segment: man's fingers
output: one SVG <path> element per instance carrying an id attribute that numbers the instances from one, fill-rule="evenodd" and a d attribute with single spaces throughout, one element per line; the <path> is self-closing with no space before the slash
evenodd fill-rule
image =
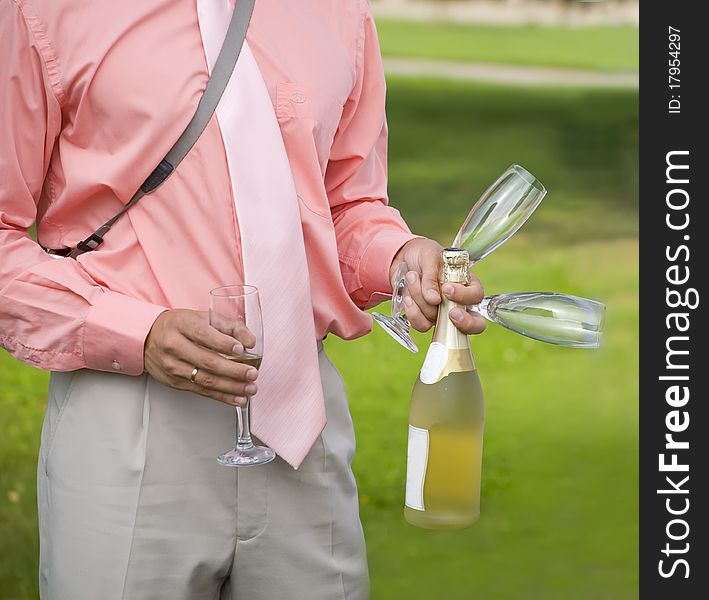
<path id="1" fill-rule="evenodd" d="M 469 335 L 482 333 L 486 327 L 486 321 L 482 316 L 476 313 L 469 313 L 458 306 L 450 311 L 449 318 L 459 330 Z"/>
<path id="2" fill-rule="evenodd" d="M 435 322 L 437 314 L 437 306 L 429 303 L 424 297 L 421 282 L 416 271 L 409 271 L 406 275 L 406 282 L 408 294 L 418 307 L 428 321 L 433 321 Z"/>
<path id="3" fill-rule="evenodd" d="M 220 401 L 231 406 L 237 406 L 242 405 L 245 401 L 243 395 L 224 392 L 218 390 L 210 389 L 200 386 L 196 381 L 193 383 L 191 379 L 194 367 L 184 361 L 170 357 L 166 357 L 163 361 L 161 369 L 153 372 L 155 378 L 162 383 L 178 390 L 188 391 Z M 197 376 L 201 375 L 198 369 Z"/>
<path id="4" fill-rule="evenodd" d="M 421 260 L 421 282 L 423 298 L 430 304 L 435 305 L 440 304 L 441 300 L 438 281 L 440 265 L 440 254 L 436 253 L 422 253 Z"/>
<path id="5" fill-rule="evenodd" d="M 199 395 L 219 401 L 231 406 L 243 406 L 247 399 L 242 395 L 235 395 L 228 393 L 208 389 L 192 383 L 188 381 L 183 389 L 195 393 Z"/>
<path id="6" fill-rule="evenodd" d="M 170 366 L 169 373 L 175 385 L 182 389 L 190 391 L 232 404 L 238 404 L 243 397 L 253 395 L 258 391 L 256 384 L 247 379 L 234 379 L 220 375 L 187 361 L 178 360 Z M 192 382 L 192 372 L 197 367 L 197 372 Z"/>
<path id="7" fill-rule="evenodd" d="M 235 339 L 245 347 L 248 348 L 253 348 L 257 342 L 255 335 L 248 329 L 244 323 L 230 319 L 221 319 L 221 323 L 219 319 L 213 319 L 212 325 L 220 332 Z"/>
<path id="8" fill-rule="evenodd" d="M 255 394 L 257 389 L 253 383 L 258 377 L 257 368 L 230 360 L 218 353 L 207 349 L 182 335 L 172 343 L 169 353 L 162 358 L 163 366 L 170 375 L 188 379 L 193 368 L 198 368 L 200 372 L 200 385 L 215 390 L 238 395 Z"/>
<path id="9" fill-rule="evenodd" d="M 186 390 L 203 396 L 209 398 L 222 402 L 230 406 L 244 406 L 246 402 L 246 397 L 201 388 L 195 384 L 188 384 L 188 388 Z"/>
<path id="10" fill-rule="evenodd" d="M 251 366 L 230 360 L 219 354 L 188 342 L 179 357 L 187 363 L 213 375 L 221 379 L 237 381 L 247 383 L 255 381 L 258 375 L 257 369 Z M 206 387 L 215 387 L 213 384 L 205 383 Z"/>
<path id="11" fill-rule="evenodd" d="M 238 322 L 234 322 L 229 330 L 223 332 L 238 340 L 247 348 L 253 348 L 256 344 L 256 336 L 242 323 Z"/>
<path id="12" fill-rule="evenodd" d="M 253 347 L 255 343 L 255 337 L 246 327 L 231 320 L 215 318 L 214 326 L 210 325 L 208 317 L 199 314 L 182 325 L 181 331 L 188 339 L 204 347 L 226 355 L 237 356 L 243 353 L 245 347 Z"/>
<path id="13" fill-rule="evenodd" d="M 433 321 L 428 319 L 421 310 L 420 306 L 416 304 L 410 296 L 406 296 L 404 299 L 404 306 L 406 315 L 413 328 L 421 332 L 428 331 L 433 325 Z"/>
<path id="14" fill-rule="evenodd" d="M 471 281 L 470 285 L 466 286 L 456 283 L 446 283 L 442 286 L 441 290 L 445 296 L 454 302 L 466 306 L 475 305 L 480 303 L 483 299 L 484 293 L 482 286 L 477 278 Z"/>

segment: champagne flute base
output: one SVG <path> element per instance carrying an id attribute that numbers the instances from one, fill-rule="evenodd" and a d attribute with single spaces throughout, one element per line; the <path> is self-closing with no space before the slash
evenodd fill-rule
<path id="1" fill-rule="evenodd" d="M 409 333 L 410 329 L 407 321 L 400 318 L 395 318 L 373 311 L 372 315 L 376 322 L 394 339 L 411 352 L 418 353 L 418 348 Z"/>
<path id="2" fill-rule="evenodd" d="M 269 447 L 252 445 L 244 448 L 235 448 L 219 456 L 216 461 L 221 465 L 232 467 L 243 467 L 254 466 L 269 463 L 275 459 L 276 453 Z"/>

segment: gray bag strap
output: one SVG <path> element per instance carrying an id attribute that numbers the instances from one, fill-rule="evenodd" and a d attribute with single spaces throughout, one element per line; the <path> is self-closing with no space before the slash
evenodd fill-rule
<path id="1" fill-rule="evenodd" d="M 163 184 L 187 154 L 205 129 L 215 110 L 231 76 L 242 48 L 256 0 L 238 0 L 224 41 L 208 82 L 194 115 L 184 131 L 163 159 L 143 183 L 130 200 L 122 209 L 87 238 L 77 244 L 76 248 L 45 249 L 51 254 L 75 258 L 83 253 L 92 251 L 102 244 L 104 237 L 116 222 L 145 195 L 149 194 Z"/>

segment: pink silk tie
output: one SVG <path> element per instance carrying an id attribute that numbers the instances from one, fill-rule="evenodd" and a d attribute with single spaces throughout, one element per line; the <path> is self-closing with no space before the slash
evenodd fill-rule
<path id="1" fill-rule="evenodd" d="M 258 379 L 259 390 L 252 403 L 252 432 L 297 470 L 326 423 L 323 393 L 320 377 L 308 271 L 297 195 L 284 145 L 269 94 L 253 55 L 245 42 L 233 74 L 216 111 L 226 153 L 241 236 L 245 283 L 258 287 L 264 322 L 264 356 Z M 216 60 L 227 30 L 233 9 L 230 0 L 198 0 L 197 5 L 201 35 L 210 72 Z"/>

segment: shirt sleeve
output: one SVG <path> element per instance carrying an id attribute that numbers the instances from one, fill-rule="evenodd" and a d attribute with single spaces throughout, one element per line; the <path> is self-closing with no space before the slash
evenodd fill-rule
<path id="1" fill-rule="evenodd" d="M 380 50 L 373 18 L 367 0 L 362 0 L 362 22 L 357 51 L 355 86 L 345 105 L 338 129 L 334 139 L 325 178 L 325 183 L 334 223 L 343 280 L 350 297 L 360 308 L 368 308 L 387 298 L 391 292 L 389 273 L 392 260 L 399 249 L 414 237 L 396 209 L 387 205 L 387 128 L 385 112 L 386 88 Z"/>
<path id="2" fill-rule="evenodd" d="M 37 18 L 25 18 L 17 4 L 10 2 L 0 2 L 0 168 L 0 346 L 22 361 L 47 370 L 65 371 L 87 368 L 136 375 L 143 373 L 143 348 L 145 339 L 155 319 L 165 308 L 114 292 L 96 283 L 77 261 L 67 258 L 56 259 L 46 254 L 30 237 L 29 230 L 37 218 L 37 207 L 56 140 L 61 129 L 61 101 L 63 97 L 56 58 Z"/>

